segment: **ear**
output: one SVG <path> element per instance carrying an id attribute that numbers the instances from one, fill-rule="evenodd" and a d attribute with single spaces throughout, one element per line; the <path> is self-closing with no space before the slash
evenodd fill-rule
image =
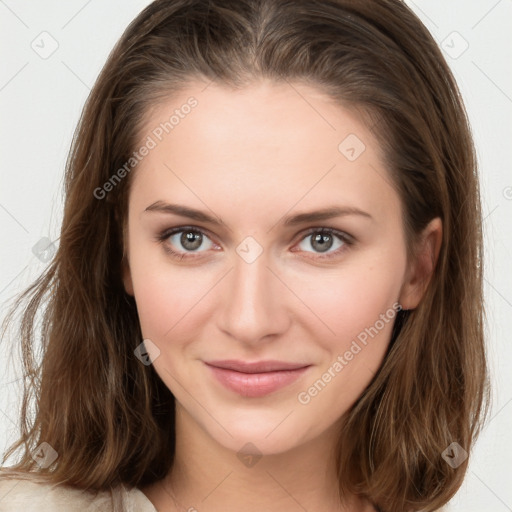
<path id="1" fill-rule="evenodd" d="M 127 252 L 128 244 L 128 229 L 127 223 L 122 221 L 122 217 L 116 209 L 116 218 L 118 222 L 122 227 L 122 233 L 121 244 L 123 253 L 121 263 L 121 273 L 124 287 L 127 294 L 134 296 L 133 284 L 132 279 L 130 266 Z"/>
<path id="2" fill-rule="evenodd" d="M 411 261 L 400 294 L 399 302 L 402 306 L 404 310 L 416 308 L 421 300 L 433 275 L 438 259 L 442 241 L 442 222 L 440 218 L 436 216 L 427 226 L 423 231 L 418 242 L 415 246 L 413 261 Z"/>
<path id="3" fill-rule="evenodd" d="M 122 266 L 122 277 L 125 290 L 128 295 L 134 296 L 133 285 L 129 263 L 127 258 L 124 256 L 121 264 Z"/>

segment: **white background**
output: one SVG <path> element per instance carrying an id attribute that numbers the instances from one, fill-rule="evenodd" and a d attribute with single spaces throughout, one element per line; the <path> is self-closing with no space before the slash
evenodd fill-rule
<path id="1" fill-rule="evenodd" d="M 59 235 L 63 201 L 62 181 L 65 159 L 82 106 L 110 50 L 128 24 L 149 1 L 145 0 L 110 1 L 88 0 L 48 1 L 0 0 L 1 43 L 0 94 L 0 223 L 1 235 L 0 300 L 3 318 L 8 302 L 42 271 L 46 264 L 34 254 L 33 248 L 43 237 L 55 242 Z M 510 335 L 512 327 L 512 170 L 512 72 L 512 0 L 408 0 L 409 4 L 420 17 L 442 47 L 458 81 L 470 115 L 479 158 L 486 240 L 486 292 L 489 354 L 493 383 L 493 401 L 490 419 L 476 446 L 465 483 L 450 504 L 449 510 L 469 512 L 512 512 L 512 489 L 510 473 L 512 458 L 512 345 Z M 11 358 L 9 348 L 4 341 L 0 346 L 0 451 L 15 439 L 20 382 L 12 371 L 20 359 L 16 351 Z M 42 37 L 46 51 L 59 44 L 54 53 L 44 60 L 31 46 L 42 52 Z"/>

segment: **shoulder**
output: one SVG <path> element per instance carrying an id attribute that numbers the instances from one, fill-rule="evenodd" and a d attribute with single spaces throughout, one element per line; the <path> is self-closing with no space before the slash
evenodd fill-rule
<path id="1" fill-rule="evenodd" d="M 67 511 L 71 512 L 86 511 L 108 511 L 111 500 L 109 492 L 94 493 L 67 486 L 51 484 L 28 478 L 0 478 L 0 512 L 7 512 L 26 512 Z"/>
<path id="2" fill-rule="evenodd" d="M 52 484 L 29 478 L 0 478 L 0 512 L 113 512 L 112 494 L 108 491 L 92 492 L 68 486 Z M 139 489 L 130 490 L 123 485 L 115 489 L 121 497 L 124 511 L 129 512 L 155 512 L 155 508 Z"/>

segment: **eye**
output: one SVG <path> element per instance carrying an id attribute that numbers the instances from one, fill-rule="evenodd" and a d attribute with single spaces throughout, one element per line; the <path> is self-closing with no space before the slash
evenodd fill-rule
<path id="1" fill-rule="evenodd" d="M 312 252 L 326 258 L 336 256 L 348 248 L 354 242 L 351 236 L 345 233 L 329 228 L 315 228 L 308 233 L 301 241 L 298 245 L 299 250 L 306 252 Z M 325 257 L 321 255 L 325 253 Z M 311 247 L 313 250 L 309 250 Z"/>
<path id="2" fill-rule="evenodd" d="M 201 253 L 204 253 L 210 250 L 217 250 L 222 249 L 201 229 L 190 226 L 182 226 L 168 229 L 157 235 L 156 240 L 164 245 L 164 250 L 169 253 L 172 257 L 180 260 L 184 259 L 200 257 Z M 314 254 L 313 258 L 322 259 L 338 256 L 355 242 L 350 235 L 332 228 L 323 228 L 313 228 L 303 237 L 298 245 L 298 249 L 292 249 L 293 252 L 301 251 Z"/>
<path id="3" fill-rule="evenodd" d="M 174 257 L 181 259 L 195 256 L 188 253 L 202 253 L 217 247 L 207 235 L 201 230 L 197 228 L 184 226 L 167 230 L 158 235 L 157 240 L 164 245 L 164 249 Z"/>

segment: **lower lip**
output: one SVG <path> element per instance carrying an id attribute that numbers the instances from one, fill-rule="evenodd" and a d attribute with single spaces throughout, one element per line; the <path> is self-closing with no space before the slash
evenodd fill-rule
<path id="1" fill-rule="evenodd" d="M 293 370 L 288 370 L 259 373 L 244 373 L 232 370 L 207 365 L 220 383 L 230 390 L 244 397 L 261 397 L 274 392 L 291 384 L 303 375 L 309 367 L 305 367 Z"/>

